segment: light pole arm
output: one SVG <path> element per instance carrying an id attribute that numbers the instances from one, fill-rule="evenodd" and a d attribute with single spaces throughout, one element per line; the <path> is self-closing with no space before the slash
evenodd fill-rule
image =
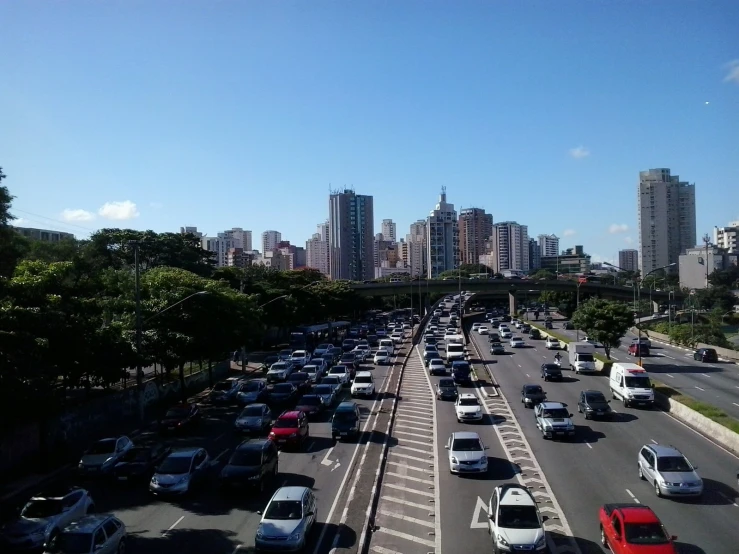
<path id="1" fill-rule="evenodd" d="M 179 305 L 196 296 L 203 296 L 209 293 L 206 291 L 199 291 L 188 296 L 170 305 L 158 312 L 154 314 L 142 322 L 142 326 L 147 323 L 158 317 L 164 313 Z"/>

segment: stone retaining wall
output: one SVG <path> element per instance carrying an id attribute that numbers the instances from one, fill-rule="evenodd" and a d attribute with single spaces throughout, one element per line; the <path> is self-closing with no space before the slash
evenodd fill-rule
<path id="1" fill-rule="evenodd" d="M 681 345 L 674 344 L 667 335 L 650 330 L 641 329 L 641 334 L 647 336 L 648 338 L 690 351 L 696 350 L 699 348 L 711 348 L 715 350 L 720 358 L 726 361 L 730 361 L 735 363 L 739 363 L 739 351 L 710 345 L 701 343 L 698 343 L 695 349 L 686 347 Z M 630 332 L 638 335 L 640 331 L 636 328 L 631 328 Z"/>

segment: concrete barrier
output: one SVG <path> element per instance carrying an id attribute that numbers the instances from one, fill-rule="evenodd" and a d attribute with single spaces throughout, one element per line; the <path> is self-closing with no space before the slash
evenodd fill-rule
<path id="1" fill-rule="evenodd" d="M 694 351 L 700 348 L 711 348 L 715 350 L 722 361 L 726 361 L 734 363 L 739 363 L 739 351 L 710 345 L 702 343 L 698 343 L 695 348 L 692 348 L 682 345 L 673 342 L 668 335 L 647 329 L 642 329 L 640 334 L 654 341 L 663 343 L 688 351 Z M 631 327 L 630 332 L 637 335 L 640 333 L 639 329 Z"/>

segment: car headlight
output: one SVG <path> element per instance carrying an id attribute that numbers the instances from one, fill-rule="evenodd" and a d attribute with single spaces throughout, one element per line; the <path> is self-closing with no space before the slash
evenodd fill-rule
<path id="1" fill-rule="evenodd" d="M 256 538 L 260 539 L 264 537 L 264 535 L 262 531 L 261 526 L 257 529 L 256 536 Z"/>
<path id="2" fill-rule="evenodd" d="M 506 547 L 510 545 L 509 544 L 502 536 L 498 536 L 498 543 L 502 546 Z"/>
<path id="3" fill-rule="evenodd" d="M 567 426 L 567 430 L 569 431 L 573 431 L 575 428 L 573 424 L 568 424 Z"/>
<path id="4" fill-rule="evenodd" d="M 289 536 L 289 540 L 293 541 L 297 541 L 301 540 L 302 536 L 302 532 L 298 531 L 293 533 Z"/>
<path id="5" fill-rule="evenodd" d="M 457 464 L 458 463 L 458 459 L 454 456 L 451 457 L 451 461 L 453 464 Z"/>
<path id="6" fill-rule="evenodd" d="M 80 469 L 84 469 L 85 467 L 84 463 L 80 462 L 79 461 L 78 468 Z"/>
<path id="7" fill-rule="evenodd" d="M 184 484 L 188 482 L 190 478 L 190 475 L 184 475 L 183 478 L 182 476 L 178 482 L 178 484 Z"/>
<path id="8" fill-rule="evenodd" d="M 153 475 L 151 479 L 151 484 L 154 485 L 158 485 L 158 479 L 156 475 Z"/>

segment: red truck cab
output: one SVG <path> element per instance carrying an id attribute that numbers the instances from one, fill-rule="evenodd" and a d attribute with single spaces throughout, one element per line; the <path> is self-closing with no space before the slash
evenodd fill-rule
<path id="1" fill-rule="evenodd" d="M 606 504 L 602 506 L 599 513 L 601 536 L 601 541 L 604 547 L 609 549 L 615 554 L 678 554 L 674 542 L 678 537 L 668 535 L 661 522 L 654 512 L 647 505 L 623 503 L 619 504 Z"/>

